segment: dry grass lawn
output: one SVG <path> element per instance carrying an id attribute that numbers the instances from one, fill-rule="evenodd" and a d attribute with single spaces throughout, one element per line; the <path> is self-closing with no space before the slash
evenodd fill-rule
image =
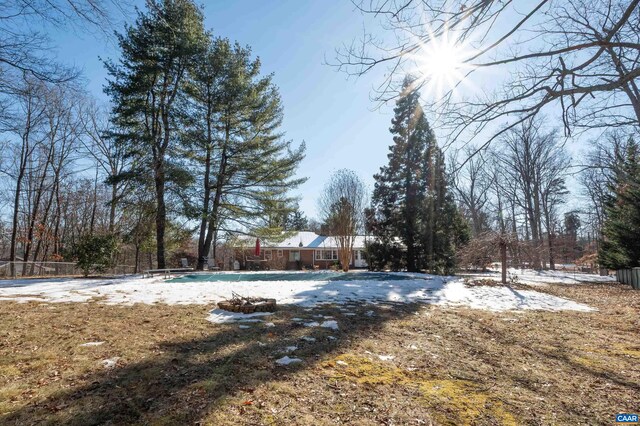
<path id="1" fill-rule="evenodd" d="M 272 318 L 275 328 L 253 323 L 249 329 L 240 329 L 237 324 L 214 325 L 206 321 L 208 306 L 107 306 L 99 303 L 53 304 L 0 302 L 0 424 L 49 424 L 95 424 L 326 425 L 531 424 L 538 425 L 613 424 L 615 412 L 640 412 L 640 292 L 617 285 L 548 286 L 542 290 L 594 306 L 598 312 L 513 312 L 497 313 L 461 308 L 393 304 L 353 307 L 358 316 L 348 316 L 336 306 L 323 306 L 306 311 L 298 307 L 284 307 Z M 292 317 L 310 318 L 322 314 L 336 317 L 341 330 L 309 328 L 291 321 Z M 288 345 L 299 347 L 288 356 L 302 358 L 305 362 L 285 367 L 274 364 Z M 114 368 L 105 367 L 102 360 L 118 358 Z M 105 341 L 101 346 L 81 347 L 82 342 Z M 312 342 L 299 339 L 304 336 L 317 338 Z"/>

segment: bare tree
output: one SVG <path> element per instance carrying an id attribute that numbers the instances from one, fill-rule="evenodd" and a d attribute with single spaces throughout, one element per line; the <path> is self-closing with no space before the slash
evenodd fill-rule
<path id="1" fill-rule="evenodd" d="M 539 255 L 543 247 L 544 233 L 546 232 L 550 267 L 555 268 L 553 239 L 557 221 L 558 207 L 564 200 L 566 193 L 565 179 L 569 161 L 564 151 L 564 146 L 559 139 L 555 131 L 546 132 L 540 120 L 528 119 L 516 128 L 511 129 L 502 136 L 500 150 L 497 157 L 502 166 L 502 172 L 506 177 L 507 181 L 515 184 L 514 190 L 507 193 L 512 196 L 512 208 L 519 207 L 525 214 L 525 240 L 531 238 L 533 249 L 533 267 L 542 268 L 542 260 Z M 514 224 L 516 219 L 514 210 L 512 217 Z"/>
<path id="2" fill-rule="evenodd" d="M 490 189 L 492 184 L 492 180 L 489 171 L 488 156 L 479 155 L 470 159 L 462 169 L 455 166 L 450 169 L 454 170 L 458 169 L 453 175 L 452 182 L 459 202 L 462 206 L 462 211 L 467 217 L 472 226 L 473 236 L 478 235 L 485 231 L 489 228 L 487 209 L 490 198 Z"/>
<path id="3" fill-rule="evenodd" d="M 25 77 L 19 90 L 14 91 L 15 101 L 14 108 L 10 111 L 9 120 L 6 126 L 9 134 L 13 134 L 15 143 L 12 149 L 14 160 L 3 173 L 14 180 L 13 192 L 14 190 L 10 256 L 10 261 L 16 261 L 18 244 L 18 230 L 21 213 L 21 203 L 25 180 L 34 152 L 43 141 L 44 137 L 41 132 L 41 128 L 45 120 L 46 112 L 45 89 L 43 84 L 30 78 Z"/>
<path id="4" fill-rule="evenodd" d="M 323 190 L 318 203 L 320 215 L 330 234 L 336 241 L 338 248 L 338 257 L 344 272 L 348 272 L 351 261 L 352 250 L 356 235 L 363 225 L 363 216 L 366 203 L 366 191 L 364 183 L 352 170 L 342 169 L 334 173 L 329 179 Z"/>
<path id="5" fill-rule="evenodd" d="M 55 212 L 54 207 L 55 198 L 59 196 L 60 182 L 67 177 L 71 164 L 75 159 L 75 154 L 80 133 L 80 123 L 77 116 L 77 89 L 66 85 L 58 85 L 49 89 L 47 93 L 46 128 L 46 155 L 41 173 L 40 182 L 34 196 L 38 201 L 33 203 L 34 207 L 29 225 L 25 251 L 25 260 L 29 260 L 29 253 L 32 249 L 32 260 L 38 260 L 42 253 L 45 257 L 50 247 L 52 234 L 55 235 L 55 231 L 52 227 L 51 219 Z M 34 266 L 32 263 L 32 274 Z"/>
<path id="6" fill-rule="evenodd" d="M 419 77 L 416 85 L 429 85 L 446 73 L 443 93 L 431 100 L 431 110 L 438 111 L 451 133 L 450 142 L 467 134 L 467 143 L 484 129 L 492 133 L 478 149 L 488 146 L 495 138 L 546 110 L 555 108 L 559 110 L 566 133 L 579 129 L 613 126 L 637 126 L 640 121 L 640 92 L 637 81 L 640 76 L 640 15 L 638 11 L 640 0 L 539 0 L 529 3 L 516 3 L 511 1 L 481 0 L 428 1 L 422 0 L 352 0 L 358 10 L 379 24 L 387 32 L 382 35 L 375 29 L 338 52 L 336 66 L 352 75 L 362 75 L 379 66 L 386 67 L 385 79 L 378 88 L 376 99 L 384 102 L 396 96 L 401 77 L 408 71 Z M 446 57 L 448 70 L 438 73 L 433 70 L 442 66 L 424 58 L 434 54 Z M 499 128 L 492 125 L 504 123 L 508 125 Z M 489 72 L 492 79 L 487 89 L 487 83 Z"/>
<path id="7" fill-rule="evenodd" d="M 510 235 L 504 233 L 492 231 L 486 231 L 476 236 L 472 240 L 456 254 L 459 264 L 472 267 L 478 269 L 486 270 L 486 268 L 492 261 L 496 257 L 496 253 L 499 253 L 501 266 L 501 283 L 508 284 L 507 278 L 508 262 L 507 253 L 510 247 L 514 251 L 513 246 L 518 244 L 518 240 L 513 240 Z"/>
<path id="8" fill-rule="evenodd" d="M 82 143 L 86 153 L 95 160 L 103 178 L 107 183 L 110 189 L 109 214 L 109 231 L 114 232 L 116 224 L 118 205 L 131 185 L 130 181 L 122 178 L 124 173 L 131 165 L 124 148 L 121 144 L 116 143 L 116 139 L 109 134 L 108 114 L 94 103 L 88 102 L 82 107 L 81 116 L 84 137 Z"/>
<path id="9" fill-rule="evenodd" d="M 55 83 L 69 81 L 77 76 L 77 72 L 52 60 L 49 54 L 51 46 L 49 39 L 42 29 L 44 25 L 68 29 L 81 29 L 85 32 L 92 31 L 111 38 L 113 31 L 116 11 L 122 14 L 130 5 L 130 1 L 102 0 L 0 0 L 0 91 L 5 91 L 13 78 L 24 73 L 36 79 Z"/>
<path id="10" fill-rule="evenodd" d="M 102 203 L 102 195 L 96 198 L 94 190 L 88 192 L 94 195 L 92 200 L 84 200 L 78 195 L 86 190 L 77 186 L 82 179 L 83 167 L 77 162 L 78 142 L 81 135 L 81 122 L 78 115 L 79 89 L 71 84 L 52 84 L 25 75 L 20 89 L 13 94 L 14 101 L 3 122 L 2 136 L 6 138 L 5 147 L 0 153 L 0 172 L 6 177 L 0 181 L 11 200 L 7 200 L 12 212 L 9 258 L 13 261 L 19 260 L 30 261 L 45 260 L 49 257 L 59 260 L 65 237 L 75 233 L 69 231 L 69 227 L 74 227 L 74 217 L 87 209 L 94 210 L 99 198 Z"/>

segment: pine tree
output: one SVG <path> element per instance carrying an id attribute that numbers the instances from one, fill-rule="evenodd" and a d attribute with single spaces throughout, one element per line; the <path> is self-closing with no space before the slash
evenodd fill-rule
<path id="1" fill-rule="evenodd" d="M 217 39 L 212 41 L 191 70 L 191 79 L 188 91 L 195 121 L 191 126 L 189 149 L 185 156 L 191 156 L 196 162 L 196 178 L 201 184 L 193 190 L 199 206 L 196 210 L 200 225 L 198 249 L 198 269 L 202 269 L 212 246 L 214 258 L 218 231 L 232 231 L 238 227 L 262 237 L 280 237 L 284 223 L 272 219 L 288 216 L 294 209 L 295 199 L 287 194 L 306 179 L 294 178 L 297 167 L 304 156 L 305 144 L 293 149 L 290 142 L 284 140 L 279 130 L 283 116 L 282 105 L 278 90 L 272 81 L 272 75 L 261 76 L 261 60 L 252 57 L 250 48 L 231 43 L 226 39 Z"/>
<path id="2" fill-rule="evenodd" d="M 614 166 L 612 191 L 605 204 L 606 218 L 603 228 L 603 241 L 598 254 L 600 264 L 604 267 L 611 269 L 622 269 L 640 266 L 640 146 L 634 140 L 629 140 L 625 147 L 625 153 L 618 157 L 618 163 Z"/>
<path id="3" fill-rule="evenodd" d="M 419 103 L 420 94 L 413 86 L 413 79 L 407 76 L 403 84 L 403 94 L 396 104 L 391 128 L 394 144 L 390 146 L 389 161 L 374 177 L 376 182 L 372 199 L 372 207 L 367 213 L 367 228 L 378 240 L 368 249 L 376 260 L 374 268 L 390 265 L 395 269 L 404 266 L 409 272 L 425 269 L 444 273 L 453 267 L 453 256 L 457 240 L 464 238 L 465 228 L 448 188 L 443 155 L 437 144 L 435 136 Z M 395 238 L 400 239 L 405 250 L 399 250 Z"/>
<path id="4" fill-rule="evenodd" d="M 117 37 L 121 55 L 119 62 L 106 61 L 105 65 L 111 78 L 105 90 L 111 97 L 113 105 L 113 123 L 118 132 L 118 141 L 126 147 L 129 156 L 136 158 L 136 169 L 126 174 L 140 180 L 145 180 L 148 175 L 153 182 L 156 206 L 155 218 L 157 262 L 159 268 L 165 268 L 165 230 L 167 222 L 167 184 L 188 177 L 180 166 L 179 161 L 171 162 L 171 156 L 178 139 L 176 130 L 181 115 L 178 107 L 180 98 L 184 93 L 184 82 L 188 68 L 203 49 L 206 38 L 201 10 L 190 0 L 149 0 L 147 13 L 139 11 L 136 22 Z"/>
<path id="5" fill-rule="evenodd" d="M 284 216 L 283 222 L 284 222 L 282 227 L 286 231 L 305 231 L 309 230 L 308 218 L 304 214 L 296 203 L 295 208 L 292 212 L 287 212 Z"/>

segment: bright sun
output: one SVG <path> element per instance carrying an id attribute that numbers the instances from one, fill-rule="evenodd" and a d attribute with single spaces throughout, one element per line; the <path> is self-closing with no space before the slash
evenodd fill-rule
<path id="1" fill-rule="evenodd" d="M 418 42 L 418 51 L 410 56 L 414 63 L 415 69 L 411 70 L 411 74 L 415 75 L 423 82 L 429 93 L 429 96 L 442 97 L 448 92 L 456 88 L 464 79 L 466 74 L 472 68 L 464 61 L 469 55 L 469 51 L 462 45 L 458 44 L 451 40 L 449 32 L 445 31 L 441 36 L 437 37 L 432 36 L 427 43 Z"/>

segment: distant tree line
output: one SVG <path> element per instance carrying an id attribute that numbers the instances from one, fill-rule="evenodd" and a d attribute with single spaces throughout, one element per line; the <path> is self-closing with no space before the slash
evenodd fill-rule
<path id="1" fill-rule="evenodd" d="M 361 76 L 379 67 L 386 70 L 373 96 L 382 103 L 404 96 L 404 70 L 411 69 L 416 75 L 416 88 L 431 87 L 430 70 L 420 66 L 434 44 L 451 43 L 450 49 L 459 49 L 459 61 L 448 85 L 439 96 L 421 100 L 422 107 L 438 113 L 446 147 L 464 147 L 449 161 L 456 199 L 471 227 L 473 243 L 457 255 L 463 265 L 487 257 L 479 255 L 481 247 L 493 247 L 496 238 L 508 244 L 512 264 L 554 268 L 558 262 L 569 263 L 576 261 L 610 268 L 640 264 L 634 242 L 640 240 L 639 227 L 635 225 L 634 148 L 640 121 L 639 59 L 640 55 L 639 1 L 540 0 L 523 5 L 507 2 L 478 0 L 446 2 L 363 0 L 353 2 L 358 13 L 370 16 L 369 25 L 377 26 L 338 50 L 335 66 L 351 75 Z M 585 161 L 577 157 L 571 162 L 564 145 L 570 136 L 581 142 L 593 141 Z M 567 187 L 576 188 L 569 195 Z"/>
<path id="2" fill-rule="evenodd" d="M 494 243 L 497 235 L 508 240 L 510 265 L 555 269 L 558 264 L 572 264 L 577 262 L 587 266 L 615 269 L 640 265 L 640 258 L 636 241 L 640 240 L 640 227 L 637 220 L 639 207 L 636 191 L 639 176 L 637 166 L 637 146 L 634 135 L 620 131 L 607 132 L 600 138 L 593 141 L 585 154 L 585 160 L 570 160 L 562 138 L 553 129 L 549 130 L 540 120 L 529 120 L 505 133 L 492 148 L 466 162 L 453 177 L 457 201 L 472 230 L 473 242 L 458 253 L 460 264 L 481 268 L 497 258 Z M 574 189 L 570 192 L 566 185 L 573 174 Z M 570 198 L 573 202 L 570 208 L 566 205 Z"/>

